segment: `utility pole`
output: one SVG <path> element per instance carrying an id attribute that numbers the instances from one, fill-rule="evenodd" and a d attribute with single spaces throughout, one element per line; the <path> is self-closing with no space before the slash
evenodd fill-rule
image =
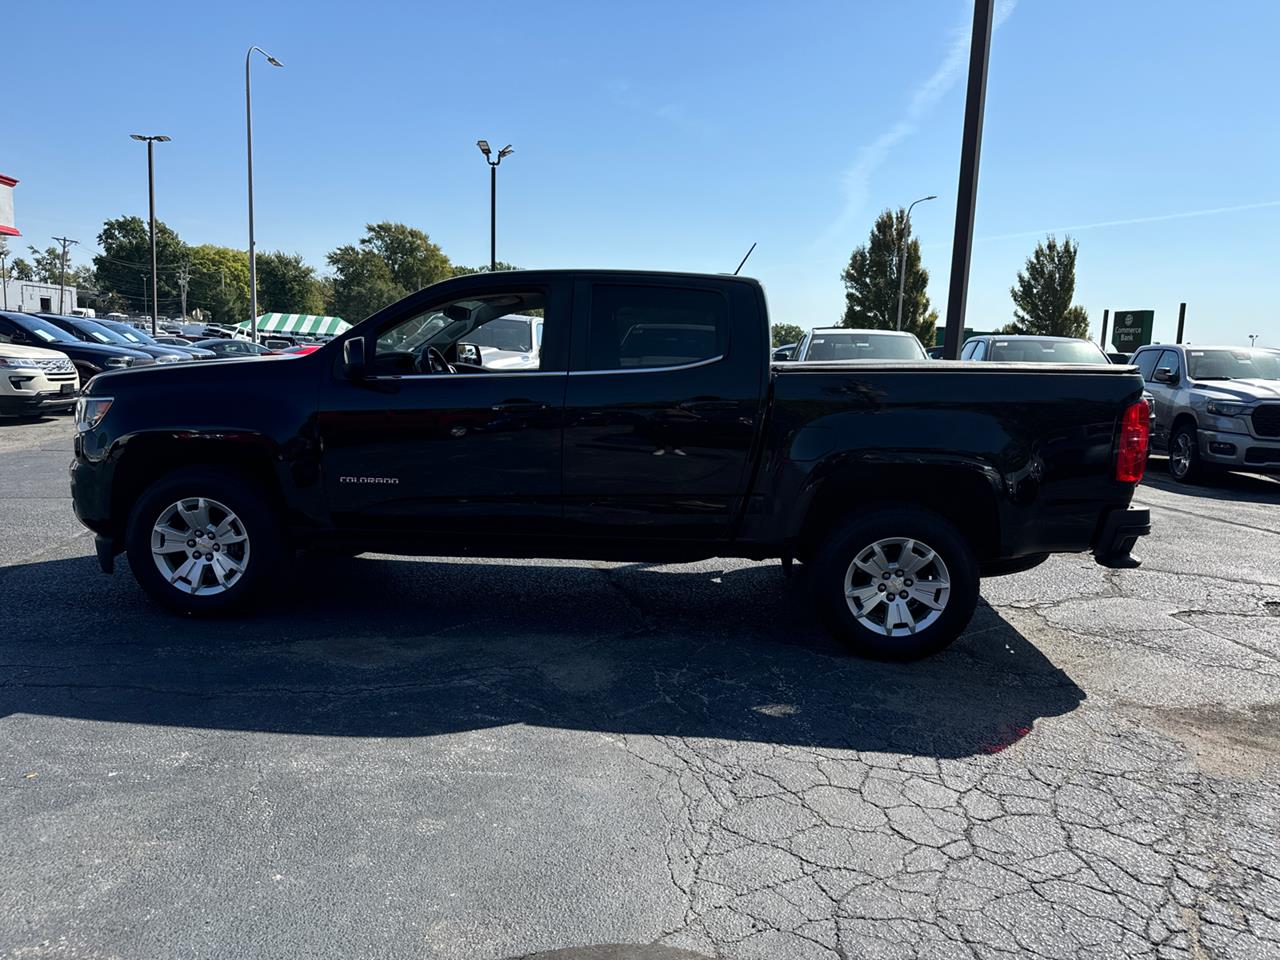
<path id="1" fill-rule="evenodd" d="M 62 237 L 53 237 L 52 239 L 61 244 L 62 248 L 61 258 L 60 277 L 59 314 L 64 314 L 65 281 L 68 246 L 72 244 L 78 244 L 78 240 Z"/>
<path id="2" fill-rule="evenodd" d="M 190 276 L 189 266 L 185 264 L 179 269 L 178 282 L 181 294 L 181 308 L 182 322 L 186 323 L 187 315 L 187 294 Z"/>
<path id="3" fill-rule="evenodd" d="M 970 268 L 985 100 L 994 13 L 994 0 L 975 0 L 969 61 L 966 106 L 964 120 L 947 312 L 944 357 L 957 360 L 963 336 Z"/>

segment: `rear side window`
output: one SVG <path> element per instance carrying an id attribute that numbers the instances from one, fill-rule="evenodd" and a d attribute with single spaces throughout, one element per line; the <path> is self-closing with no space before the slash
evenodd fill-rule
<path id="1" fill-rule="evenodd" d="M 725 298 L 711 291 L 678 288 L 616 285 L 598 285 L 593 288 L 588 335 L 587 370 L 660 368 L 685 365 L 726 355 L 728 350 L 728 310 Z"/>
<path id="2" fill-rule="evenodd" d="M 971 358 L 975 361 L 981 361 L 985 359 L 986 351 L 986 341 L 977 341 L 974 348 Z"/>
<path id="3" fill-rule="evenodd" d="M 1145 381 L 1150 382 L 1153 377 L 1157 359 L 1160 353 L 1157 349 L 1141 352 L 1134 361 Z"/>

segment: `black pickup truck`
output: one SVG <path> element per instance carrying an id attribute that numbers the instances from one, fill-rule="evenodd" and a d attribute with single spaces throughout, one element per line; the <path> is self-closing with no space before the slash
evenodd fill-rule
<path id="1" fill-rule="evenodd" d="M 1092 551 L 1101 564 L 1127 565 L 1134 540 L 1149 531 L 1148 513 L 1128 507 L 1146 460 L 1148 420 L 1141 376 L 1131 368 L 945 363 L 924 361 L 771 364 L 764 292 L 754 280 L 724 276 L 602 271 L 523 271 L 452 278 L 387 307 L 310 355 L 174 365 L 96 376 L 79 404 L 71 482 L 76 514 L 94 533 L 103 570 L 124 550 L 135 577 L 154 599 L 176 611 L 205 615 L 239 609 L 273 579 L 294 549 L 674 562 L 718 556 L 803 562 L 822 618 L 854 651 L 905 659 L 939 650 L 963 631 L 976 606 L 980 577 L 1027 569 L 1051 553 Z"/>

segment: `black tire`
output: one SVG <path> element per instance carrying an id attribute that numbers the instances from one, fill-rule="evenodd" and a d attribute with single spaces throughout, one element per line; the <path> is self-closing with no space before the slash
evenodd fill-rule
<path id="1" fill-rule="evenodd" d="M 818 549 L 811 568 L 811 582 L 818 613 L 830 631 L 857 655 L 886 660 L 909 660 L 924 657 L 944 649 L 962 633 L 976 609 L 980 577 L 978 563 L 970 544 L 949 521 L 929 511 L 915 507 L 890 506 L 851 517 L 838 525 Z M 910 634 L 900 618 L 888 627 L 901 635 L 887 635 L 865 625 L 854 612 L 845 594 L 846 579 L 855 561 L 880 542 L 902 537 L 928 546 L 945 567 L 951 587 L 938 617 Z M 931 561 L 920 569 L 920 585 L 940 578 L 941 568 Z M 932 612 L 918 600 L 910 596 L 905 606 L 923 622 Z M 876 604 L 887 614 L 886 605 L 877 600 L 867 607 L 869 619 L 877 617 Z M 865 578 L 879 590 L 880 581 L 866 573 L 855 571 L 854 581 Z M 892 555 L 893 547 L 882 548 L 883 556 L 897 563 L 902 555 Z"/>
<path id="2" fill-rule="evenodd" d="M 195 466 L 176 470 L 152 484 L 138 500 L 130 516 L 126 532 L 126 549 L 131 569 L 136 580 L 152 599 L 173 612 L 198 616 L 227 615 L 243 611 L 259 598 L 268 580 L 279 575 L 288 556 L 283 535 L 268 498 L 258 485 L 237 471 L 217 466 Z M 172 585 L 159 569 L 152 553 L 151 538 L 153 527 L 171 505 L 191 498 L 205 498 L 223 505 L 236 515 L 248 539 L 249 549 L 243 572 L 222 592 L 205 595 L 188 593 Z M 203 576 L 207 580 L 214 575 L 211 571 Z"/>
<path id="3" fill-rule="evenodd" d="M 1169 471 L 1174 480 L 1180 483 L 1195 484 L 1203 481 L 1208 472 L 1200 454 L 1197 429 L 1193 423 L 1183 423 L 1174 428 L 1169 439 Z M 1186 443 L 1185 460 L 1181 457 L 1179 447 L 1181 443 Z"/>

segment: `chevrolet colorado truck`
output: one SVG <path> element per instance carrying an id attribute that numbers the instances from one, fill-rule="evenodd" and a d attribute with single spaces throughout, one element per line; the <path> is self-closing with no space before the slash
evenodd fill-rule
<path id="1" fill-rule="evenodd" d="M 940 650 L 961 633 L 975 610 L 981 577 L 1030 568 L 1054 552 L 1091 552 L 1103 565 L 1131 566 L 1130 548 L 1150 527 L 1148 512 L 1128 508 L 1144 467 L 1149 426 L 1142 379 L 1133 368 L 892 361 L 772 364 L 763 287 L 754 280 L 727 276 L 613 271 L 514 271 L 451 278 L 385 308 L 310 355 L 172 365 L 95 376 L 79 401 L 71 484 L 76 514 L 93 531 L 104 572 L 126 551 L 132 573 L 151 598 L 177 612 L 200 615 L 237 611 L 261 594 L 295 549 L 668 562 L 726 556 L 802 562 L 821 618 L 855 653 L 903 660 Z M 485 367 L 484 325 L 515 316 L 538 317 L 544 329 L 535 367 Z"/>

